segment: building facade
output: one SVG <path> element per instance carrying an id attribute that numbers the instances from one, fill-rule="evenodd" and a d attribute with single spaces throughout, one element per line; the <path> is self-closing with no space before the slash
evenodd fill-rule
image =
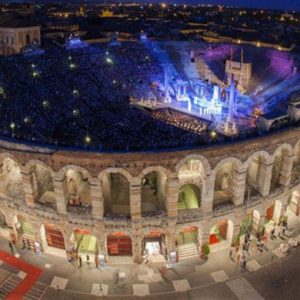
<path id="1" fill-rule="evenodd" d="M 66 255 L 65 249 L 84 254 L 103 255 L 108 262 L 116 256 L 125 256 L 135 262 L 141 263 L 145 252 L 159 254 L 162 259 L 167 259 L 170 253 L 176 253 L 179 260 L 185 257 L 200 255 L 202 245 L 208 244 L 213 252 L 229 247 L 250 230 L 254 234 L 263 230 L 269 231 L 273 226 L 280 223 L 283 217 L 299 216 L 300 176 L 300 128 L 290 130 L 259 138 L 235 143 L 181 151 L 133 153 L 95 153 L 75 151 L 64 151 L 1 141 L 0 220 L 2 228 L 0 232 L 28 249 L 34 249 L 37 242 L 43 251 Z"/>
<path id="2" fill-rule="evenodd" d="M 20 27 L 12 25 L 6 27 L 6 24 L 0 26 L 0 55 L 11 55 L 20 53 L 23 48 L 32 44 L 35 43 L 40 46 L 41 42 L 40 31 L 40 26 L 32 26 Z"/>

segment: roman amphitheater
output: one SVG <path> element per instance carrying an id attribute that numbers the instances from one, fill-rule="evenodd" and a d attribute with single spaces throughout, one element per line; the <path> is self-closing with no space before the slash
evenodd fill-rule
<path id="1" fill-rule="evenodd" d="M 135 262 L 142 263 L 142 255 L 147 243 L 158 245 L 161 256 L 166 258 L 170 252 L 176 250 L 178 259 L 198 254 L 202 245 L 208 243 L 213 251 L 229 246 L 242 232 L 241 228 L 250 221 L 251 231 L 255 233 L 263 228 L 270 228 L 284 216 L 291 218 L 299 214 L 300 129 L 296 128 L 256 139 L 186 151 L 130 153 L 126 154 L 60 151 L 1 141 L 1 148 L 1 230 L 19 243 L 25 243 L 33 248 L 36 241 L 42 246 L 42 251 L 65 255 L 65 249 L 76 249 L 79 253 L 102 254 L 108 262 L 116 256 L 123 256 Z"/>

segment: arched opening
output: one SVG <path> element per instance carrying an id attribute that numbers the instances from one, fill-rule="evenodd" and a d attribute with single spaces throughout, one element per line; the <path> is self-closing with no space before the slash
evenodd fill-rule
<path id="1" fill-rule="evenodd" d="M 229 162 L 222 164 L 218 169 L 216 173 L 214 189 L 214 196 L 213 209 L 217 209 L 221 207 L 231 205 L 233 206 L 234 204 L 232 200 L 232 185 L 234 174 L 234 163 L 230 162 Z"/>
<path id="2" fill-rule="evenodd" d="M 82 257 L 82 261 L 86 259 L 86 255 L 89 255 L 90 259 L 90 261 L 94 261 L 95 260 L 95 256 L 98 255 L 98 245 L 96 237 L 94 235 L 93 236 L 89 230 L 85 230 L 77 228 L 78 229 L 75 229 L 71 237 L 71 241 L 72 241 L 74 245 L 74 249 L 78 256 L 80 255 Z"/>
<path id="3" fill-rule="evenodd" d="M 177 235 L 176 240 L 177 248 L 178 260 L 198 256 L 199 254 L 199 244 L 201 243 L 201 239 L 198 236 L 198 229 L 195 225 L 190 227 L 185 228 Z"/>
<path id="4" fill-rule="evenodd" d="M 148 232 L 148 234 L 144 237 L 143 242 L 143 254 L 145 258 L 145 260 L 154 263 L 165 262 L 165 259 L 167 256 L 166 239 L 164 234 L 163 234 L 158 230 L 153 230 Z"/>
<path id="5" fill-rule="evenodd" d="M 117 232 L 107 236 L 107 247 L 108 255 L 113 256 L 131 256 L 132 254 L 132 242 L 130 237 L 123 232 Z"/>
<path id="6" fill-rule="evenodd" d="M 52 224 L 48 223 L 41 226 L 41 236 L 45 246 L 48 246 L 43 248 L 45 248 L 49 247 L 59 249 L 65 249 L 65 244 L 64 237 L 62 233 L 59 228 L 57 228 L 55 224 Z"/>
<path id="7" fill-rule="evenodd" d="M 29 34 L 26 34 L 25 41 L 26 41 L 26 45 L 30 45 L 31 43 L 31 38 Z"/>
<path id="8" fill-rule="evenodd" d="M 260 188 L 261 180 L 260 180 L 262 164 L 263 157 L 259 155 L 257 155 L 251 160 L 247 169 L 245 195 L 250 195 L 250 197 L 254 197 L 260 194 Z"/>
<path id="9" fill-rule="evenodd" d="M 186 184 L 181 187 L 179 191 L 178 202 L 178 210 L 185 209 L 190 209 L 199 208 L 201 203 L 201 191 L 197 185 L 193 184 Z"/>
<path id="10" fill-rule="evenodd" d="M 2 161 L 0 177 L 0 196 L 7 198 L 7 197 L 15 200 L 24 201 L 25 197 L 20 169 L 18 165 L 13 159 L 9 158 L 4 158 L 4 160 Z"/>
<path id="11" fill-rule="evenodd" d="M 102 187 L 104 202 L 104 213 L 106 217 L 113 216 L 118 216 L 122 217 L 130 218 L 130 184 L 127 179 L 123 174 L 119 173 L 109 173 L 104 175 L 102 179 Z"/>
<path id="12" fill-rule="evenodd" d="M 34 196 L 35 200 L 40 203 L 44 204 L 48 204 L 52 206 L 55 206 L 55 195 L 54 190 L 53 179 L 51 174 L 48 168 L 41 164 L 37 164 L 32 167 L 32 179 L 31 177 Z"/>
<path id="13" fill-rule="evenodd" d="M 271 192 L 275 190 L 281 186 L 281 175 L 284 163 L 284 157 L 285 153 L 284 149 L 279 149 L 281 150 L 276 151 L 274 155 L 273 167 L 272 172 L 271 183 L 270 190 Z"/>
<path id="14" fill-rule="evenodd" d="M 16 218 L 15 216 L 14 224 L 17 234 L 17 239 L 20 245 L 23 249 L 27 248 L 29 250 L 34 250 L 35 248 L 35 244 L 36 238 L 38 234 L 38 229 L 37 227 L 32 225 L 30 221 L 26 220 L 26 218 L 20 215 L 19 214 Z"/>
<path id="15" fill-rule="evenodd" d="M 200 207 L 203 189 L 203 185 L 205 178 L 205 174 L 203 166 L 201 161 L 196 159 L 190 159 L 181 166 L 178 172 L 179 183 L 181 187 L 178 197 L 178 210 L 185 209 L 192 209 Z"/>
<path id="16" fill-rule="evenodd" d="M 77 213 L 90 214 L 92 207 L 89 182 L 87 177 L 86 177 L 79 171 L 70 169 L 66 172 L 65 185 L 66 183 L 67 205 L 67 211 L 72 213 Z"/>
<path id="17" fill-rule="evenodd" d="M 282 214 L 282 205 L 281 201 L 277 200 L 271 205 L 271 206 L 267 208 L 265 216 L 265 220 L 264 229 L 266 232 L 270 232 L 274 227 L 280 223 Z"/>
<path id="18" fill-rule="evenodd" d="M 211 228 L 210 233 L 209 243 L 212 250 L 213 251 L 221 250 L 231 246 L 233 236 L 233 232 L 234 226 L 232 221 L 230 220 L 224 220 L 220 221 Z"/>
<path id="19" fill-rule="evenodd" d="M 143 177 L 141 187 L 141 208 L 143 216 L 146 216 L 155 212 L 157 213 L 166 211 L 165 198 L 165 188 L 166 176 L 160 172 L 153 171 L 153 172 L 148 173 Z"/>

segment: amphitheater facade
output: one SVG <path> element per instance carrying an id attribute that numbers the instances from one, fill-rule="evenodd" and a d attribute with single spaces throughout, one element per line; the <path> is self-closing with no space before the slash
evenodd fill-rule
<path id="1" fill-rule="evenodd" d="M 190 254 L 200 253 L 201 245 L 210 244 L 212 250 L 227 247 L 242 233 L 242 228 L 248 225 L 253 233 L 278 223 L 284 215 L 299 215 L 300 171 L 300 128 L 295 128 L 259 138 L 232 143 L 189 150 L 134 153 L 97 153 L 80 151 L 54 150 L 47 148 L 1 141 L 0 205 L 1 233 L 8 236 L 16 242 L 32 249 L 37 241 L 44 252 L 57 250 L 61 255 L 66 255 L 65 249 L 74 249 L 79 252 L 104 255 L 107 261 L 121 255 L 127 256 L 135 262 L 141 263 L 147 241 L 158 243 L 161 256 L 167 258 L 171 252 L 176 251 L 178 260 L 185 257 L 184 244 L 193 244 L 194 250 L 190 248 Z"/>

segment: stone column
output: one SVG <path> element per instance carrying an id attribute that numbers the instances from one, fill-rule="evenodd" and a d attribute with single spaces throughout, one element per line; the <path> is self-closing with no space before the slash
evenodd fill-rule
<path id="1" fill-rule="evenodd" d="M 130 205 L 131 219 L 134 220 L 140 220 L 141 218 L 141 185 L 140 181 L 136 178 L 134 178 L 131 183 L 130 186 Z"/>
<path id="2" fill-rule="evenodd" d="M 60 214 L 67 214 L 66 205 L 67 207 L 67 196 L 65 192 L 65 177 L 59 178 L 58 176 L 54 176 L 53 182 L 54 184 L 54 189 L 56 202 L 57 212 Z"/>
<path id="3" fill-rule="evenodd" d="M 103 219 L 104 210 L 103 201 L 103 197 L 102 193 L 101 184 L 100 180 L 97 178 L 91 178 L 89 181 L 90 187 L 90 191 L 92 208 L 92 212 L 93 218 L 98 219 Z"/>
<path id="4" fill-rule="evenodd" d="M 239 205 L 243 204 L 244 200 L 245 189 L 246 181 L 246 174 L 247 174 L 245 169 L 234 169 L 233 172 L 233 176 L 231 184 L 231 187 L 232 201 L 236 206 Z"/>
<path id="5" fill-rule="evenodd" d="M 273 162 L 270 161 L 266 163 L 264 161 L 260 161 L 259 176 L 258 180 L 259 186 L 259 192 L 263 197 L 268 195 L 270 192 L 271 183 L 273 166 Z"/>
<path id="6" fill-rule="evenodd" d="M 21 174 L 23 185 L 25 196 L 25 200 L 28 207 L 34 207 L 34 203 L 37 197 L 37 194 L 36 187 L 34 187 L 33 182 L 33 171 L 28 171 L 23 169 L 21 172 Z"/>
<path id="7" fill-rule="evenodd" d="M 176 251 L 176 233 L 175 228 L 171 230 L 166 234 L 166 242 L 167 254 L 169 255 L 170 252 L 175 251 Z"/>
<path id="8" fill-rule="evenodd" d="M 133 221 L 132 224 L 132 234 L 131 238 L 132 242 L 132 247 L 133 261 L 137 263 L 141 263 L 143 262 L 142 253 L 142 242 L 143 238 L 142 231 L 142 226 L 141 222 L 135 221 Z"/>
<path id="9" fill-rule="evenodd" d="M 203 215 L 208 216 L 212 214 L 213 210 L 214 191 L 214 187 L 215 177 L 212 173 L 211 175 L 206 175 L 206 179 L 203 181 L 203 185 L 201 195 L 201 205 L 200 207 L 203 214 Z"/>
<path id="10" fill-rule="evenodd" d="M 179 183 L 178 174 L 176 173 L 172 173 L 167 176 L 166 183 L 166 205 L 168 216 L 169 217 L 177 217 L 178 213 L 177 205 L 179 192 Z"/>
<path id="11" fill-rule="evenodd" d="M 283 163 L 280 176 L 280 184 L 286 187 L 287 186 L 290 184 L 291 180 L 293 165 L 295 158 L 295 157 L 292 153 L 292 155 L 286 153 L 286 154 L 283 155 Z"/>

